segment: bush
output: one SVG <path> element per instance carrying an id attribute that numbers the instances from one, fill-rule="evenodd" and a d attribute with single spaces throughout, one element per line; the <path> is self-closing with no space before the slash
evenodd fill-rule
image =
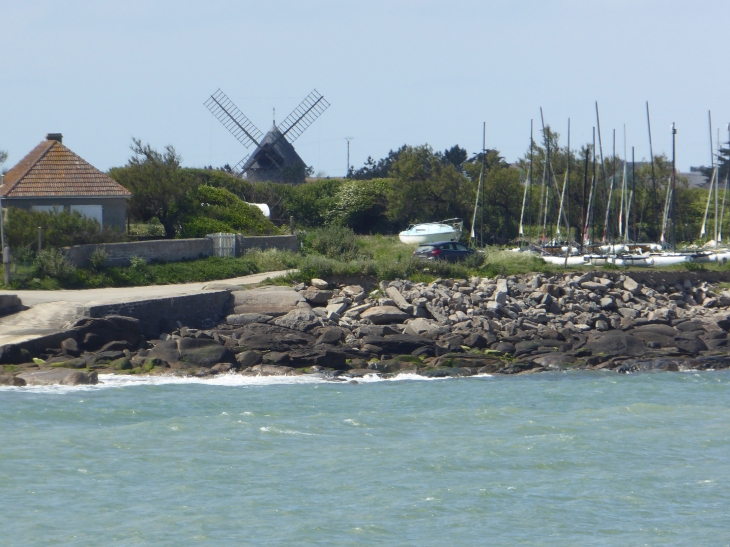
<path id="1" fill-rule="evenodd" d="M 184 223 L 180 232 L 180 237 L 203 237 L 208 234 L 221 232 L 226 233 L 240 233 L 246 235 L 277 235 L 282 232 L 270 221 L 263 214 L 259 208 L 246 203 L 228 190 L 205 185 L 201 185 L 195 191 L 194 198 L 196 202 L 196 213 Z"/>
<path id="2" fill-rule="evenodd" d="M 96 220 L 84 217 L 78 212 L 69 213 L 65 212 L 60 213 L 32 211 L 15 208 L 10 208 L 7 214 L 5 232 L 7 241 L 11 248 L 16 249 L 26 246 L 33 250 L 38 251 L 38 226 L 42 231 L 42 247 L 60 247 L 85 244 L 94 244 L 121 241 L 125 239 L 125 233 L 108 227 L 102 228 Z"/>
<path id="3" fill-rule="evenodd" d="M 108 259 L 108 253 L 102 248 L 97 248 L 90 254 L 89 260 L 92 270 L 96 272 L 100 271 L 104 266 Z"/>
<path id="4" fill-rule="evenodd" d="M 54 248 L 45 249 L 38 253 L 33 263 L 33 274 L 39 278 L 45 278 L 49 277 L 64 281 L 72 279 L 76 273 L 76 268 L 69 264 L 61 250 Z"/>
<path id="5" fill-rule="evenodd" d="M 306 249 L 313 251 L 326 257 L 345 261 L 357 259 L 361 254 L 357 239 L 353 230 L 347 227 L 339 226 L 330 226 L 313 230 L 307 233 L 304 239 L 304 245 Z"/>
<path id="6" fill-rule="evenodd" d="M 139 270 L 145 267 L 147 263 L 145 259 L 141 257 L 135 256 L 134 256 L 130 258 L 130 266 L 132 269 Z"/>

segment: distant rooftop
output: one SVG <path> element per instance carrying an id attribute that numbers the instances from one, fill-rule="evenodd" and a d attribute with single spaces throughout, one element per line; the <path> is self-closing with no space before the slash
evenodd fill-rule
<path id="1" fill-rule="evenodd" d="M 131 192 L 90 164 L 62 144 L 62 135 L 58 133 L 51 133 L 5 175 L 4 185 L 0 189 L 0 194 L 5 198 L 68 197 L 93 196 L 98 197 L 131 197 Z"/>

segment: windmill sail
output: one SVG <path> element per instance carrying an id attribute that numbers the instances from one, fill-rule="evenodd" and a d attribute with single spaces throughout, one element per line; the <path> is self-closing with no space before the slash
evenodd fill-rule
<path id="1" fill-rule="evenodd" d="M 254 144 L 258 145 L 264 135 L 236 106 L 219 88 L 204 104 L 209 110 L 234 136 L 238 140 L 247 148 Z"/>
<path id="2" fill-rule="evenodd" d="M 283 137 L 292 143 L 327 109 L 330 105 L 322 95 L 315 89 L 306 97 L 278 127 Z"/>

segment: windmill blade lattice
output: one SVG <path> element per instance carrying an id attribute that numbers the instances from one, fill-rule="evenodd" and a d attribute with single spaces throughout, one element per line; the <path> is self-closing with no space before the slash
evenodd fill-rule
<path id="1" fill-rule="evenodd" d="M 314 89 L 278 127 L 283 136 L 291 143 L 293 143 L 330 105 L 322 95 Z"/>
<path id="2" fill-rule="evenodd" d="M 243 174 L 243 167 L 246 163 L 248 159 L 250 156 L 250 154 L 246 154 L 246 156 L 237 163 L 232 169 L 235 174 L 239 175 L 239 176 Z"/>
<path id="3" fill-rule="evenodd" d="M 210 111 L 234 136 L 238 140 L 247 148 L 254 144 L 259 145 L 262 138 L 263 134 L 235 105 L 219 88 L 204 104 Z"/>

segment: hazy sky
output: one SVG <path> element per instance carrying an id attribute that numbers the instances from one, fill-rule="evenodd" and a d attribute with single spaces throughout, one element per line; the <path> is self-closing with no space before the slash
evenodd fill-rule
<path id="1" fill-rule="evenodd" d="M 429 144 L 440 151 L 457 143 L 473 153 L 481 147 L 482 121 L 487 123 L 487 147 L 499 149 L 510 162 L 523 154 L 529 145 L 530 118 L 540 128 L 540 106 L 563 143 L 570 116 L 574 148 L 589 139 L 595 122 L 594 100 L 599 102 L 605 155 L 610 153 L 612 129 L 617 129 L 618 150 L 623 155 L 623 123 L 638 158 L 648 157 L 645 100 L 650 102 L 655 153 L 671 152 L 670 122 L 678 123 L 677 158 L 680 168 L 710 163 L 707 111 L 726 140 L 730 120 L 728 54 L 729 1 L 643 0 L 345 1 L 162 1 L 0 0 L 0 148 L 10 152 L 6 168 L 16 163 L 49 132 L 63 132 L 66 145 L 102 170 L 124 164 L 130 155 L 129 145 L 133 136 L 160 148 L 172 143 L 188 166 L 236 164 L 247 152 L 202 104 L 219 86 L 263 132 L 270 127 L 275 106 L 279 122 L 315 87 L 332 105 L 294 144 L 300 154 L 318 172 L 340 177 L 346 169 L 346 137 L 353 137 L 350 162 L 358 168 L 370 154 L 376 159 L 402 144 Z"/>

